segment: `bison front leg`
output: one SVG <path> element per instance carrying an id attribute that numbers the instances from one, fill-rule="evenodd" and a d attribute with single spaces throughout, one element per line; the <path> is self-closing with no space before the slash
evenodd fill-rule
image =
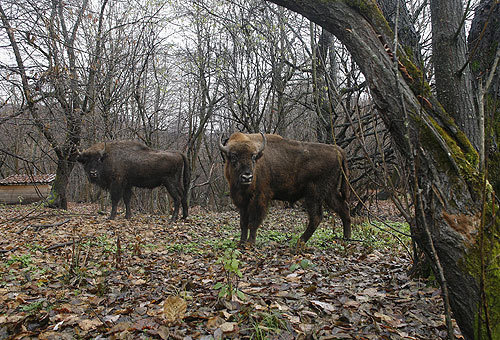
<path id="1" fill-rule="evenodd" d="M 111 186 L 110 191 L 112 206 L 111 213 L 109 219 L 111 220 L 115 219 L 115 218 L 117 214 L 117 207 L 119 202 L 122 197 L 122 193 L 123 193 L 121 186 L 122 185 L 114 184 L 112 185 Z"/>
<path id="2" fill-rule="evenodd" d="M 248 224 L 249 232 L 249 243 L 255 244 L 256 240 L 256 234 L 259 227 L 262 223 L 266 215 L 268 203 L 267 199 L 263 196 L 259 197 L 259 199 L 256 199 L 249 209 L 249 220 Z"/>
<path id="3" fill-rule="evenodd" d="M 245 244 L 247 242 L 248 236 L 248 211 L 246 207 L 244 208 L 240 208 L 240 246 Z"/>

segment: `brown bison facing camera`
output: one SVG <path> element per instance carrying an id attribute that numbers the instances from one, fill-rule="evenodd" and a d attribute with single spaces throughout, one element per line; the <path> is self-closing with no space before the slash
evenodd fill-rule
<path id="1" fill-rule="evenodd" d="M 83 166 L 90 181 L 109 191 L 111 195 L 112 207 L 110 220 L 116 217 L 118 203 L 122 197 L 126 208 L 126 219 L 131 217 L 130 203 L 132 192 L 132 187 L 153 188 L 164 185 L 174 202 L 173 220 L 177 219 L 180 205 L 182 202 L 183 218 L 186 218 L 188 214 L 187 195 L 190 178 L 190 169 L 185 155 L 177 151 L 155 151 L 139 141 L 111 141 L 113 142 L 97 143 L 80 153 L 77 159 Z"/>
<path id="2" fill-rule="evenodd" d="M 348 172 L 346 156 L 344 150 L 337 146 L 318 143 L 303 142 L 286 139 L 278 135 L 250 134 L 236 133 L 232 134 L 225 146 L 220 140 L 219 147 L 225 159 L 225 175 L 230 187 L 230 194 L 233 202 L 239 209 L 241 234 L 240 243 L 248 242 L 255 243 L 257 229 L 264 219 L 270 200 L 277 200 L 293 202 L 303 198 L 309 219 L 307 228 L 298 241 L 307 242 L 323 218 L 323 204 L 339 214 L 343 224 L 343 235 L 346 240 L 351 237 L 350 214 L 348 204 L 349 189 L 347 180 Z"/>

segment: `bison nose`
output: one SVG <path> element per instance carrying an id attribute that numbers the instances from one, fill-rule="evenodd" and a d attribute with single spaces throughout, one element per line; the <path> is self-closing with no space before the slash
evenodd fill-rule
<path id="1" fill-rule="evenodd" d="M 241 180 L 242 184 L 250 184 L 252 180 L 253 176 L 251 173 L 245 173 L 241 175 Z"/>
<path id="2" fill-rule="evenodd" d="M 90 176 L 93 177 L 97 177 L 97 171 L 95 170 L 91 170 L 90 172 Z"/>

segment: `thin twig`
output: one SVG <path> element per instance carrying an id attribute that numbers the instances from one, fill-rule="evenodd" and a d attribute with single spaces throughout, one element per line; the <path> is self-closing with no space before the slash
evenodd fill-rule
<path id="1" fill-rule="evenodd" d="M 50 246 L 46 248 L 45 247 L 45 251 L 50 251 L 59 248 L 69 246 L 74 244 L 74 241 L 69 241 L 67 242 L 61 243 Z"/>

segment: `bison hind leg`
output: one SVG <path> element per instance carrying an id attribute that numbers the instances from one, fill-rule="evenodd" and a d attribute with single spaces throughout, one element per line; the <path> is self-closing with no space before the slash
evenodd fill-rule
<path id="1" fill-rule="evenodd" d="M 111 212 L 109 219 L 111 220 L 115 219 L 115 218 L 117 214 L 117 207 L 119 202 L 123 195 L 123 190 L 121 186 L 121 183 L 113 183 L 110 187 L 110 193 L 112 205 Z"/>
<path id="2" fill-rule="evenodd" d="M 171 221 L 176 221 L 178 217 L 178 214 L 181 202 L 182 195 L 179 189 L 179 188 L 174 185 L 173 185 L 168 181 L 166 181 L 165 186 L 172 199 L 174 203 L 174 210 L 172 214 Z"/>
<path id="3" fill-rule="evenodd" d="M 340 197 L 335 197 L 335 196 L 325 201 L 329 208 L 339 215 L 342 221 L 343 227 L 343 239 L 350 239 L 352 233 L 351 222 L 350 211 L 349 206 L 346 200 Z"/>
<path id="4" fill-rule="evenodd" d="M 126 210 L 125 218 L 128 219 L 130 219 L 132 215 L 131 210 L 130 204 L 132 193 L 132 188 L 130 187 L 126 188 L 125 189 L 123 195 L 123 199 Z"/>
<path id="5" fill-rule="evenodd" d="M 309 219 L 307 228 L 301 236 L 299 240 L 305 244 L 313 234 L 322 220 L 323 215 L 323 211 L 322 207 L 321 200 L 314 198 L 309 198 L 305 200 L 305 204 Z"/>
<path id="6" fill-rule="evenodd" d="M 188 208 L 187 197 L 188 193 L 183 191 L 181 201 L 182 206 L 182 210 L 183 214 L 182 218 L 185 219 L 188 217 Z"/>

